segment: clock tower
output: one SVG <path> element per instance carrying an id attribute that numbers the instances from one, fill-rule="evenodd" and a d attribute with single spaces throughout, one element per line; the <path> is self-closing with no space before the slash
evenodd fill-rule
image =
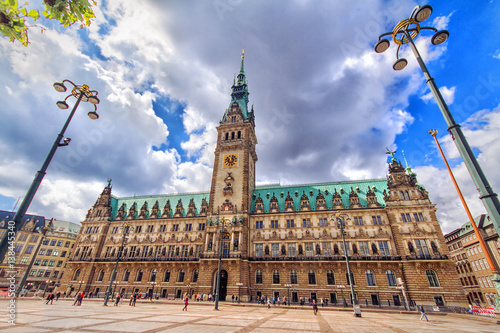
<path id="1" fill-rule="evenodd" d="M 240 70 L 232 85 L 231 101 L 223 116 L 217 129 L 218 134 L 210 193 L 209 214 L 215 215 L 222 214 L 227 215 L 226 218 L 230 219 L 243 217 L 246 223 L 250 210 L 251 198 L 255 183 L 255 165 L 257 158 L 255 147 L 257 143 L 255 132 L 254 111 L 248 109 L 248 88 L 244 70 L 244 52 L 241 58 L 241 65 Z"/>

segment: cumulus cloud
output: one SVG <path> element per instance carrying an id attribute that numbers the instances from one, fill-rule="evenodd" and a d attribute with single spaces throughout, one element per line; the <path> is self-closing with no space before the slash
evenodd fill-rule
<path id="1" fill-rule="evenodd" d="M 453 87 L 449 88 L 445 86 L 439 88 L 440 92 L 444 99 L 447 104 L 449 105 L 453 104 L 456 87 Z M 429 91 L 427 94 L 421 96 L 420 98 L 427 103 L 430 101 L 436 102 L 432 92 Z"/>

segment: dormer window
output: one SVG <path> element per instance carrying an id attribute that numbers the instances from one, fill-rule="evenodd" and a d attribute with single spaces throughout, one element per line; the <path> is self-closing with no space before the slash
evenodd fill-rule
<path id="1" fill-rule="evenodd" d="M 236 122 L 236 116 L 232 116 L 231 121 L 232 122 Z"/>

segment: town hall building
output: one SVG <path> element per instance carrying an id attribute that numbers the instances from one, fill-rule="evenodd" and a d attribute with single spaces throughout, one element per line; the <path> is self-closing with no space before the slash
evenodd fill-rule
<path id="1" fill-rule="evenodd" d="M 220 300 L 229 300 L 236 294 L 243 302 L 263 297 L 285 297 L 292 302 L 298 302 L 300 298 L 326 299 L 331 303 L 351 302 L 350 289 L 345 255 L 349 255 L 351 275 L 356 299 L 362 304 L 377 305 L 402 305 L 406 301 L 415 304 L 458 306 L 467 303 L 436 215 L 436 208 L 410 168 L 404 167 L 394 156 L 389 164 L 387 178 L 294 185 L 279 184 L 256 186 L 257 142 L 254 110 L 248 108 L 249 94 L 242 57 L 240 70 L 232 86 L 231 100 L 219 124 L 210 192 L 124 197 L 113 197 L 111 181 L 106 185 L 84 220 L 59 290 L 68 292 L 80 290 L 102 296 L 107 290 L 117 261 L 114 291 L 129 295 L 134 292 L 168 298 L 215 293 L 219 260 L 221 259 Z M 335 218 L 343 212 L 345 244 Z"/>

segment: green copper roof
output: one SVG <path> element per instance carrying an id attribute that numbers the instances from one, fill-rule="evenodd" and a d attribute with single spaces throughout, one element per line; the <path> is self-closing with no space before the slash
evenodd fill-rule
<path id="1" fill-rule="evenodd" d="M 349 196 L 351 189 L 358 195 L 359 201 L 362 207 L 367 207 L 366 195 L 369 188 L 374 192 L 377 200 L 381 207 L 385 206 L 383 191 L 387 188 L 387 181 L 385 178 L 377 179 L 324 183 L 296 185 L 283 186 L 279 184 L 256 186 L 253 192 L 251 207 L 251 213 L 255 213 L 255 204 L 258 197 L 262 198 L 264 212 L 268 214 L 270 207 L 270 201 L 273 195 L 277 198 L 280 211 L 285 211 L 285 200 L 289 193 L 293 200 L 295 211 L 300 211 L 300 205 L 301 197 L 305 194 L 309 200 L 309 206 L 312 211 L 316 210 L 316 199 L 320 191 L 324 197 L 327 209 L 333 209 L 333 203 L 332 197 L 335 191 L 341 196 L 344 207 L 349 208 Z"/>
<path id="2" fill-rule="evenodd" d="M 242 116 L 244 120 L 251 118 L 251 114 L 252 112 L 248 110 L 248 104 L 249 100 L 248 95 L 249 95 L 248 88 L 248 82 L 247 82 L 244 70 L 244 49 L 243 51 L 241 61 L 241 65 L 239 73 L 237 76 L 237 81 L 233 81 L 231 97 L 231 101 L 228 108 L 225 112 L 222 121 L 225 121 L 233 103 L 237 102 L 241 111 Z"/>
<path id="3" fill-rule="evenodd" d="M 163 214 L 164 207 L 168 200 L 170 201 L 171 212 L 169 217 L 173 217 L 179 200 L 180 199 L 183 207 L 182 216 L 185 217 L 188 209 L 189 204 L 192 198 L 195 205 L 195 216 L 198 216 L 202 205 L 203 198 L 205 198 L 208 205 L 209 200 L 209 192 L 202 192 L 198 193 L 189 193 L 165 195 L 139 196 L 121 198 L 111 197 L 111 203 L 112 211 L 111 216 L 111 220 L 115 220 L 118 210 L 125 203 L 125 214 L 127 214 L 132 206 L 136 203 L 136 214 L 135 219 L 139 216 L 141 208 L 146 201 L 147 205 L 147 209 L 149 213 L 145 216 L 148 218 L 154 205 L 158 200 L 159 217 Z"/>

